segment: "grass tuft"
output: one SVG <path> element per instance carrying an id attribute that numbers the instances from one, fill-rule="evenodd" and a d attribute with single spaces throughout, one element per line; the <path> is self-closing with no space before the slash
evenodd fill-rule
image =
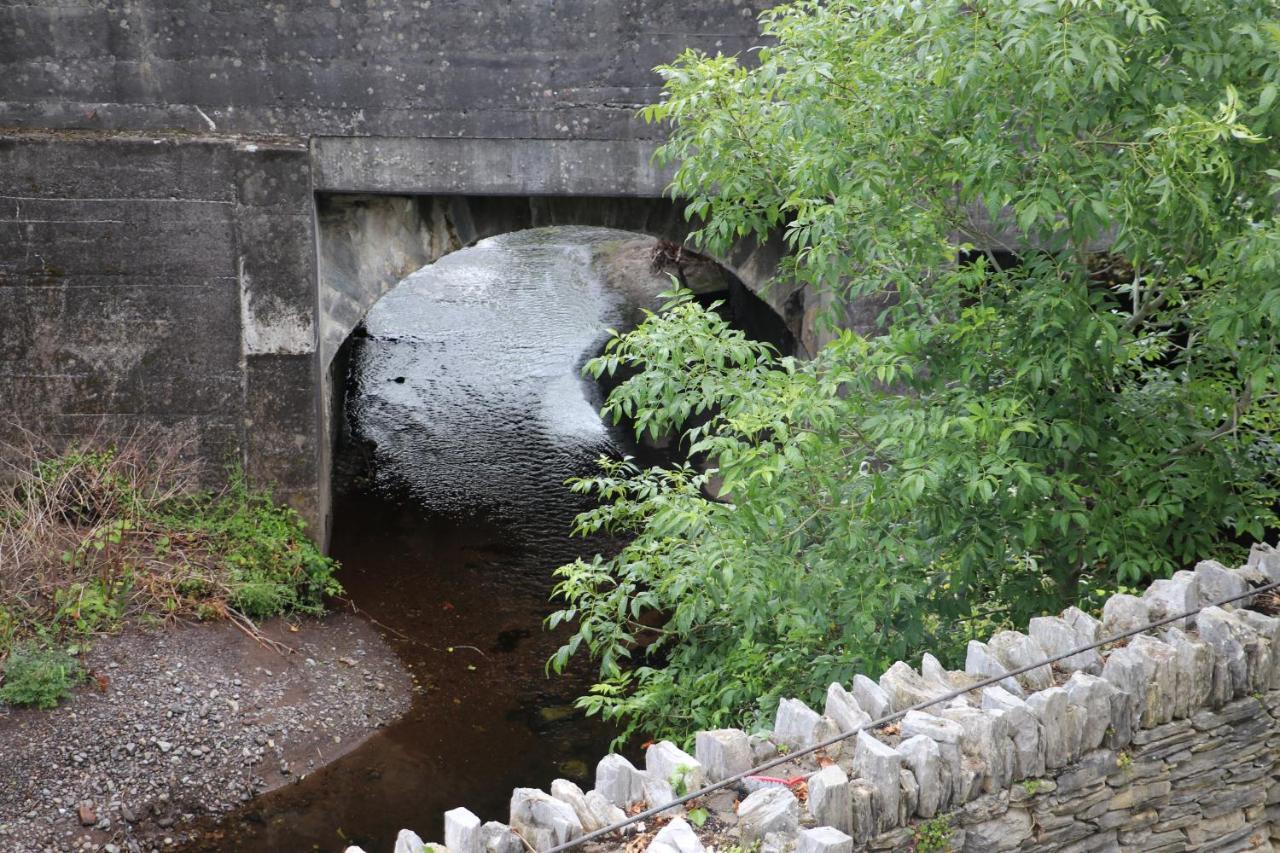
<path id="1" fill-rule="evenodd" d="M 8 657 L 3 691 L 13 684 L 12 660 L 35 654 L 32 640 L 47 649 L 77 638 L 115 629 L 130 621 L 149 624 L 181 618 L 228 619 L 252 633 L 254 620 L 287 613 L 321 614 L 326 596 L 341 594 L 336 565 L 305 536 L 304 522 L 293 509 L 277 504 L 267 491 L 252 488 L 237 467 L 229 472 L 226 486 L 215 491 L 200 488 L 200 469 L 188 445 L 145 433 L 112 443 L 92 442 L 55 452 L 33 439 L 24 447 L 3 447 L 0 496 L 0 663 Z"/>
<path id="2" fill-rule="evenodd" d="M 40 647 L 35 644 L 24 644 L 10 651 L 3 668 L 4 682 L 0 689 L 0 702 L 18 706 L 29 705 L 44 709 L 54 708 L 63 699 L 69 696 L 72 688 L 84 680 L 85 672 L 76 658 L 65 651 Z"/>

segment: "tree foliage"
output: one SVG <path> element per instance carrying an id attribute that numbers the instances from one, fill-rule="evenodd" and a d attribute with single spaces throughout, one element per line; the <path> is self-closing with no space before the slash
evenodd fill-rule
<path id="1" fill-rule="evenodd" d="M 558 592 L 577 631 L 552 664 L 585 650 L 599 662 L 601 679 L 584 705 L 649 731 L 680 735 L 701 727 L 750 723 L 785 694 L 816 700 L 827 684 L 930 649 L 954 655 L 968 637 L 1074 601 L 1091 590 L 1159 576 L 1275 527 L 1280 305 L 1279 132 L 1280 4 L 1258 0 L 978 0 L 903 3 L 829 0 L 786 4 L 761 16 L 768 42 L 751 63 L 688 52 L 662 71 L 666 92 L 646 116 L 672 125 L 662 156 L 678 164 L 672 189 L 701 227 L 695 236 L 710 252 L 782 231 L 790 251 L 785 273 L 814 290 L 883 307 L 876 333 L 839 330 L 814 359 L 798 363 L 751 342 L 684 296 L 611 345 L 589 368 L 594 375 L 625 371 L 605 411 L 653 434 L 682 433 L 699 467 L 642 470 L 615 460 L 574 488 L 599 496 L 601 506 L 578 519 L 581 531 L 616 530 L 636 535 L 617 557 L 562 567 Z"/>

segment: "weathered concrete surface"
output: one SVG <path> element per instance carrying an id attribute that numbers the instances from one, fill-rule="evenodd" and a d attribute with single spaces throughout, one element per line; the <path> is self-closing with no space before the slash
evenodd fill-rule
<path id="1" fill-rule="evenodd" d="M 270 4 L 252 0 L 138 0 L 38 0 L 0 5 L 0 126 L 133 129 L 180 128 L 196 132 L 275 133 L 299 137 L 315 135 L 496 138 L 609 139 L 659 135 L 635 119 L 636 108 L 655 99 L 659 82 L 650 70 L 689 46 L 728 53 L 742 52 L 756 42 L 755 14 L 762 7 L 739 0 L 520 0 L 474 3 L 386 0 L 284 0 Z"/>
<path id="2" fill-rule="evenodd" d="M 0 318 L 0 411 L 56 437 L 154 424 L 196 435 L 198 453 L 214 466 L 239 459 L 253 476 L 278 484 L 280 494 L 314 520 L 323 512 L 314 469 L 320 449 L 314 336 L 315 274 L 308 153 L 301 145 L 168 136 L 143 138 L 126 135 L 10 133 L 0 135 Z"/>
<path id="3" fill-rule="evenodd" d="M 46 0 L 0 2 L 0 343 L 0 410 L 55 438 L 148 425 L 196 433 L 196 452 L 215 470 L 230 458 L 276 489 L 322 531 L 328 499 L 326 369 L 337 345 L 396 275 L 501 228 L 558 223 L 613 225 L 678 240 L 686 233 L 675 208 L 660 198 L 669 177 L 649 159 L 662 131 L 639 122 L 634 111 L 656 97 L 660 81 L 651 68 L 689 47 L 740 53 L 757 41 L 756 7 L 738 0 L 519 0 L 478 4 L 379 0 L 313 2 Z M 399 200 L 361 212 L 320 204 L 320 221 L 343 227 L 338 238 L 318 237 L 316 194 L 393 193 Z M 782 251 L 745 245 L 724 261 L 747 283 L 768 281 Z"/>
<path id="4" fill-rule="evenodd" d="M 619 139 L 615 140 L 477 139 L 321 137 L 312 140 L 316 191 L 434 195 L 579 196 L 655 198 L 660 196 L 671 180 L 673 169 L 660 167 L 652 160 L 658 141 L 647 139 Z"/>

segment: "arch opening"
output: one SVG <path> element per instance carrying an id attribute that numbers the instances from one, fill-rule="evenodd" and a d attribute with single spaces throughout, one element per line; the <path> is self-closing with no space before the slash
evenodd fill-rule
<path id="1" fill-rule="evenodd" d="M 318 357 L 321 382 L 322 452 L 319 467 L 319 499 L 324 543 L 328 544 L 332 519 L 331 494 L 334 454 L 338 439 L 346 363 L 344 347 L 375 303 L 406 276 L 450 254 L 492 236 L 534 228 L 567 225 L 616 229 L 683 247 L 691 230 L 678 203 L 664 197 L 612 196 L 402 195 L 334 192 L 316 194 L 318 261 Z M 775 281 L 785 247 L 779 236 L 762 244 L 744 240 L 722 258 L 709 259 L 727 274 L 724 299 L 748 333 L 781 345 L 785 350 L 806 353 L 813 348 L 805 322 L 813 310 L 805 290 Z"/>
<path id="2" fill-rule="evenodd" d="M 333 551 L 345 564 L 344 582 L 357 606 L 394 630 L 392 641 L 426 688 L 408 716 L 326 771 L 322 789 L 302 783 L 264 804 L 265 812 L 289 811 L 289 842 L 307 844 L 310 834 L 331 833 L 335 812 L 353 841 L 382 838 L 462 800 L 501 818 L 511 787 L 568 778 L 588 785 L 592 763 L 615 733 L 582 718 L 571 703 L 589 687 L 591 673 L 582 669 L 549 682 L 542 666 L 564 637 L 543 632 L 555 567 L 578 557 L 610 552 L 620 541 L 570 539 L 568 526 L 586 502 L 563 487 L 565 476 L 590 473 L 597 452 L 627 453 L 655 462 L 669 457 L 661 448 L 639 446 L 598 419 L 601 387 L 580 377 L 581 363 L 599 351 L 610 327 L 626 328 L 669 287 L 663 253 L 671 245 L 637 232 L 574 227 L 521 230 L 479 239 L 410 274 L 374 304 L 332 361 L 335 398 L 350 403 L 334 420 L 346 426 L 338 446 Z M 736 277 L 705 259 L 683 258 L 679 273 L 706 298 L 729 298 L 735 286 L 754 299 Z M 237 849 L 266 851 L 279 842 L 268 819 L 236 839 Z M 450 767 L 449 790 L 419 783 Z"/>

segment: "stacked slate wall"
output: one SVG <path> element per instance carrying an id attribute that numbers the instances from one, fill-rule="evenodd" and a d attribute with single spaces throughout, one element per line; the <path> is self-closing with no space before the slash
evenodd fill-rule
<path id="1" fill-rule="evenodd" d="M 918 670 L 900 661 L 875 680 L 859 675 L 849 685 L 831 684 L 822 714 L 790 698 L 781 702 L 772 731 L 749 735 L 739 730 L 700 732 L 692 756 L 665 741 L 648 747 L 642 769 L 617 754 L 602 758 L 590 793 L 559 779 L 548 792 L 516 789 L 508 824 L 484 823 L 464 807 L 446 813 L 444 845 L 425 845 L 458 853 L 517 853 L 522 849 L 547 850 L 623 819 L 624 811 L 671 802 L 680 791 L 729 778 L 782 755 L 798 754 L 767 773 L 790 784 L 749 778 L 626 830 L 585 844 L 582 849 L 687 853 L 731 849 L 809 853 L 904 850 L 1025 851 L 1210 851 L 1273 850 L 1280 839 L 1280 623 L 1275 592 L 1249 593 L 1280 580 L 1280 551 L 1259 544 L 1245 566 L 1232 569 L 1210 560 L 1152 584 L 1141 596 L 1113 595 L 1098 619 L 1076 608 L 1033 620 L 1025 633 L 1008 631 L 969 646 L 965 672 L 949 672 L 927 654 Z M 1199 607 L 1197 614 L 949 698 L 952 692 Z M 816 753 L 798 755 L 803 748 L 938 697 L 941 701 Z M 396 849 L 415 853 L 423 842 L 405 830 Z M 1243 593 L 1247 597 L 1222 607 L 1208 605 Z"/>

